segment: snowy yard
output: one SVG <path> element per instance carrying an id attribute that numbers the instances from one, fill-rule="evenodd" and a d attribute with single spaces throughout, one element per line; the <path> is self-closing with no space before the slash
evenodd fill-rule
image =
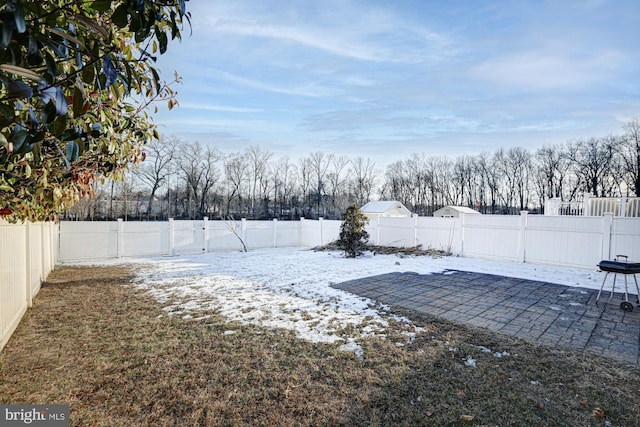
<path id="1" fill-rule="evenodd" d="M 206 312 L 214 311 L 230 320 L 272 328 L 285 328 L 294 331 L 298 337 L 314 342 L 343 342 L 345 350 L 359 352 L 358 340 L 368 336 L 383 335 L 390 319 L 405 325 L 407 338 L 410 339 L 421 330 L 412 326 L 408 320 L 392 315 L 387 307 L 365 298 L 332 288 L 331 284 L 364 277 L 393 272 L 436 273 L 451 269 L 487 273 L 597 289 L 603 276 L 597 269 L 586 270 L 455 257 L 405 256 L 372 254 L 356 259 L 346 259 L 338 252 L 318 252 L 307 249 L 290 248 L 254 250 L 249 252 L 215 253 L 170 258 L 130 259 L 123 262 L 132 263 L 137 275 L 134 281 L 136 287 L 149 293 L 163 306 L 167 316 L 179 316 L 183 318 L 206 319 Z"/>
<path id="2" fill-rule="evenodd" d="M 503 334 L 401 309 L 394 313 L 372 301 L 330 287 L 332 283 L 392 272 L 434 273 L 454 269 L 527 278 L 573 286 L 599 287 L 603 274 L 596 270 L 580 270 L 452 257 L 373 255 L 347 260 L 338 253 L 296 249 L 267 249 L 254 251 L 145 259 L 125 259 L 102 262 L 103 266 L 61 266 L 53 272 L 30 313 L 0 356 L 0 397 L 7 401 L 69 401 L 74 424 L 83 425 L 425 425 L 530 425 L 639 425 L 637 385 L 638 367 L 578 350 L 548 347 Z"/>

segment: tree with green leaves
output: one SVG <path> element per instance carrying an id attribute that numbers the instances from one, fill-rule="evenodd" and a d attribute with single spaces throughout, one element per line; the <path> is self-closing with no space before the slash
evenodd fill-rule
<path id="1" fill-rule="evenodd" d="M 364 249 L 368 243 L 369 235 L 365 228 L 368 223 L 368 219 L 360 210 L 357 205 L 350 205 L 342 216 L 339 238 L 337 242 L 338 247 L 345 251 L 345 255 L 349 258 L 354 258 L 362 254 Z"/>
<path id="2" fill-rule="evenodd" d="M 51 0 L 43 1 L 7 0 L 0 10 L 0 215 L 9 220 L 49 220 L 92 190 L 92 182 L 109 178 L 121 178 L 129 166 L 144 159 L 144 145 L 159 136 L 147 111 L 155 102 L 166 102 L 170 110 L 177 103 L 172 85 L 181 81 L 176 73 L 169 82 L 162 80 L 155 64 L 158 56 L 166 52 L 169 40 L 180 39 L 185 24 L 191 24 L 184 0 Z"/>

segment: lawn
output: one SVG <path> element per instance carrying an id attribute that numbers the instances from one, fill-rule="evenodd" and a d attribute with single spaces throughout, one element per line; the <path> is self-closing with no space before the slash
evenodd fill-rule
<path id="1" fill-rule="evenodd" d="M 133 280 L 141 274 L 131 265 L 60 267 L 51 274 L 18 329 L 0 355 L 0 403 L 69 403 L 72 425 L 130 426 L 135 425 L 344 425 L 525 426 L 640 426 L 639 367 L 576 351 L 555 349 L 408 311 L 390 310 L 377 332 L 364 336 L 353 322 L 334 321 L 332 335 L 358 338 L 356 351 L 345 351 L 345 340 L 313 341 L 300 336 L 299 331 L 222 315 L 220 306 L 199 304 L 198 315 L 167 315 L 177 311 L 172 300 L 162 300 Z M 179 307 L 191 307 L 183 294 Z M 364 311 L 364 321 L 372 321 L 375 316 Z"/>

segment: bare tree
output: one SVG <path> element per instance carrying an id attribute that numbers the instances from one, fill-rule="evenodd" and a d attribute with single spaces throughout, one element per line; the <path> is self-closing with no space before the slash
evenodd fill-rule
<path id="1" fill-rule="evenodd" d="M 250 168 L 250 174 L 251 178 L 250 185 L 250 192 L 251 196 L 250 205 L 252 218 L 257 218 L 263 215 L 268 208 L 268 200 L 264 201 L 267 197 L 269 184 L 268 171 L 268 163 L 274 154 L 257 146 L 252 146 L 247 150 L 245 155 Z"/>
<path id="2" fill-rule="evenodd" d="M 246 156 L 238 152 L 227 157 L 224 163 L 224 167 L 226 186 L 226 213 L 225 217 L 233 216 L 233 211 L 242 214 L 244 209 L 243 202 L 243 194 L 244 186 L 248 178 L 248 162 Z M 234 205 L 234 198 L 236 200 Z"/>
<path id="3" fill-rule="evenodd" d="M 488 203 L 490 207 L 488 211 L 485 207 L 484 213 L 489 213 L 494 214 L 497 210 L 497 203 L 499 195 L 500 179 L 498 170 L 495 166 L 495 162 L 496 158 L 491 156 L 488 152 L 483 152 L 478 156 L 477 163 L 478 171 L 482 174 L 484 183 L 489 196 Z"/>
<path id="4" fill-rule="evenodd" d="M 621 147 L 621 157 L 625 175 L 625 180 L 627 184 L 627 188 L 631 190 L 636 196 L 640 197 L 640 118 L 635 118 L 624 125 L 625 134 L 623 136 L 623 143 Z"/>
<path id="5" fill-rule="evenodd" d="M 409 175 L 408 180 L 409 185 L 413 188 L 412 192 L 414 193 L 414 207 L 419 213 L 426 214 L 429 210 L 431 196 L 430 191 L 434 179 L 432 170 L 428 161 L 428 157 L 424 153 L 419 155 L 414 153 L 408 160 L 406 164 Z"/>
<path id="6" fill-rule="evenodd" d="M 332 217 L 340 217 L 344 210 L 344 208 L 348 203 L 348 181 L 351 171 L 347 168 L 349 164 L 349 159 L 345 156 L 331 156 L 330 163 L 326 174 L 325 195 L 326 199 L 325 206 L 325 215 Z"/>
<path id="7" fill-rule="evenodd" d="M 145 160 L 140 167 L 134 173 L 140 181 L 147 185 L 150 189 L 147 206 L 146 215 L 147 219 L 150 219 L 152 214 L 154 201 L 157 192 L 170 174 L 174 173 L 172 166 L 176 146 L 185 143 L 175 137 L 167 137 L 153 142 L 144 148 L 147 154 Z"/>
<path id="8" fill-rule="evenodd" d="M 451 204 L 453 199 L 452 195 L 453 191 L 453 166 L 452 161 L 444 157 L 431 157 L 428 160 L 430 170 L 432 171 L 431 176 L 432 177 L 430 190 L 431 194 L 431 209 L 424 213 L 430 215 L 436 210 L 446 205 Z"/>
<path id="9" fill-rule="evenodd" d="M 457 158 L 454 164 L 454 174 L 453 176 L 458 192 L 456 200 L 459 200 L 459 204 L 471 207 L 475 206 L 476 168 L 473 156 L 465 155 Z"/>
<path id="10" fill-rule="evenodd" d="M 295 178 L 295 166 L 290 161 L 289 157 L 285 156 L 280 158 L 272 164 L 271 176 L 273 181 L 273 186 L 275 208 L 274 215 L 281 218 L 286 214 L 290 219 L 292 214 L 291 210 L 292 204 L 291 200 L 294 196 L 294 190 L 293 185 Z"/>
<path id="11" fill-rule="evenodd" d="M 395 200 L 399 201 L 409 208 L 413 209 L 412 201 L 407 191 L 407 187 L 405 183 L 405 176 L 403 172 L 404 161 L 397 161 L 388 165 L 385 172 L 385 179 L 382 187 L 381 196 L 384 199 Z"/>
<path id="12" fill-rule="evenodd" d="M 614 157 L 614 145 L 612 139 L 606 138 L 591 138 L 587 140 L 578 140 L 568 144 L 568 155 L 573 167 L 573 171 L 578 178 L 578 184 L 583 190 L 592 194 L 597 197 L 607 195 L 606 186 L 607 181 L 611 176 Z"/>
<path id="13" fill-rule="evenodd" d="M 498 174 L 496 175 L 497 181 L 497 190 L 498 198 L 501 202 L 502 209 L 507 211 L 502 213 L 507 213 L 510 207 L 513 206 L 515 190 L 513 172 L 510 167 L 507 153 L 502 147 L 493 154 L 492 164 Z"/>
<path id="14" fill-rule="evenodd" d="M 114 214 L 113 218 L 122 218 L 126 221 L 131 217 L 140 217 L 140 193 L 133 175 L 127 175 L 124 180 L 116 182 L 115 187 L 115 194 L 112 198 L 112 203 L 115 205 L 113 210 Z"/>
<path id="15" fill-rule="evenodd" d="M 357 205 L 361 206 L 370 201 L 375 183 L 375 163 L 369 159 L 365 159 L 361 157 L 358 157 L 351 161 L 352 179 L 352 191 Z"/>
<path id="16" fill-rule="evenodd" d="M 298 204 L 299 209 L 302 216 L 306 217 L 311 215 L 311 210 L 309 202 L 310 195 L 313 170 L 310 157 L 300 158 L 298 168 L 299 178 L 299 182 L 301 193 L 301 199 Z"/>
<path id="17" fill-rule="evenodd" d="M 310 165 L 313 173 L 315 189 L 313 190 L 317 213 L 320 217 L 326 214 L 326 207 L 323 203 L 323 197 L 326 193 L 326 179 L 328 170 L 333 158 L 332 154 L 327 155 L 322 152 L 315 152 L 310 155 Z"/>
<path id="18" fill-rule="evenodd" d="M 211 195 L 209 194 L 213 187 L 218 181 L 220 174 L 218 163 L 223 157 L 219 151 L 215 148 L 210 146 L 204 147 L 198 142 L 186 144 L 181 153 L 178 165 L 188 190 L 189 216 L 193 219 L 206 214 L 208 210 L 206 205 Z"/>
<path id="19" fill-rule="evenodd" d="M 523 148 L 519 147 L 513 147 L 508 150 L 508 157 L 509 163 L 513 171 L 513 185 L 515 188 L 515 194 L 519 209 L 523 210 L 528 207 L 529 197 L 529 181 L 531 174 L 531 154 Z"/>
<path id="20" fill-rule="evenodd" d="M 536 151 L 535 160 L 536 170 L 540 180 L 539 191 L 543 199 L 547 198 L 563 198 L 565 195 L 564 187 L 569 165 L 569 160 L 566 152 L 562 146 L 554 145 L 549 146 L 545 145 Z"/>

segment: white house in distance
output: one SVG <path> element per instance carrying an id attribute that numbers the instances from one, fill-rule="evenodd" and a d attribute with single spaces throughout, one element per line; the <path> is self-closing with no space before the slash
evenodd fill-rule
<path id="1" fill-rule="evenodd" d="M 375 221 L 379 217 L 411 217 L 412 215 L 410 211 L 399 201 L 373 201 L 367 203 L 360 208 L 361 213 L 365 215 L 371 222 Z"/>
<path id="2" fill-rule="evenodd" d="M 453 217 L 455 218 L 460 217 L 460 213 L 469 214 L 475 214 L 480 215 L 481 213 L 473 209 L 467 207 L 457 206 L 453 206 L 449 205 L 437 210 L 433 214 L 434 217 Z"/>

